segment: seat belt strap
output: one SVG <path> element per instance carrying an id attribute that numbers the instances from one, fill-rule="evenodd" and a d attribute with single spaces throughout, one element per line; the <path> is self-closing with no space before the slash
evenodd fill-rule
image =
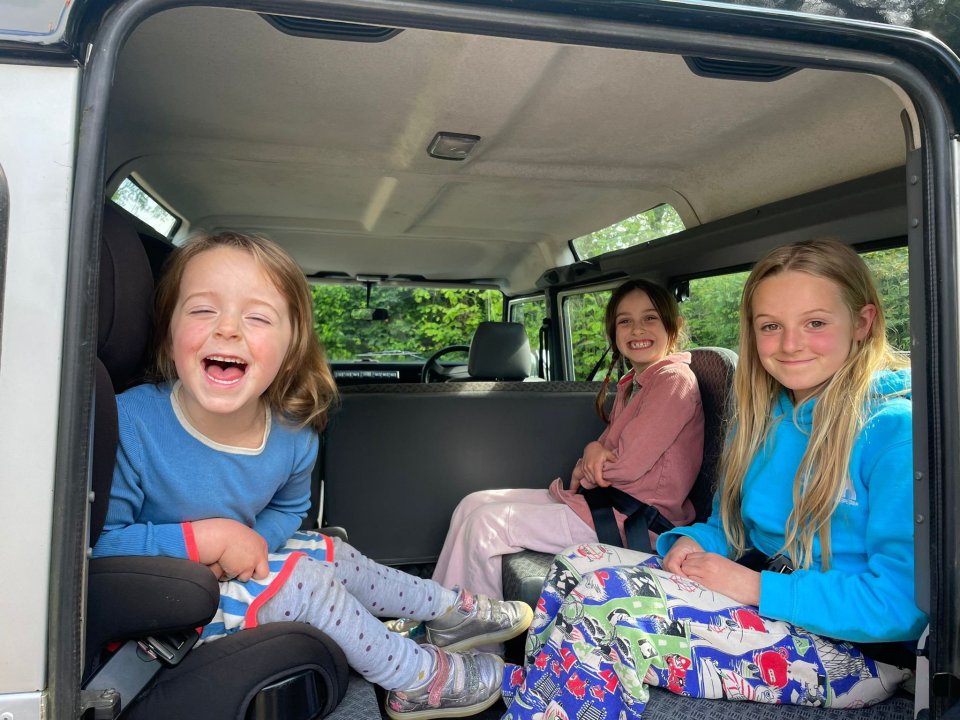
<path id="1" fill-rule="evenodd" d="M 163 667 L 176 666 L 197 642 L 199 635 L 196 630 L 185 630 L 150 636 L 145 639 L 127 641 L 97 672 L 86 685 L 85 691 L 101 692 L 112 690 L 119 694 L 120 700 L 119 715 L 124 710 Z"/>
<path id="2" fill-rule="evenodd" d="M 599 542 L 620 547 L 623 544 L 613 510 L 615 508 L 625 515 L 624 530 L 628 548 L 653 554 L 654 550 L 650 544 L 649 531 L 660 534 L 674 528 L 673 524 L 669 521 L 653 506 L 647 504 L 616 488 L 610 487 L 585 489 L 581 487 L 579 491 L 585 498 L 590 508 Z"/>

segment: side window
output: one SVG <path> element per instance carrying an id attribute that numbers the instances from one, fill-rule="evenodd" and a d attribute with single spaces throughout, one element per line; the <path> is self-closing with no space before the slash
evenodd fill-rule
<path id="1" fill-rule="evenodd" d="M 747 271 L 689 280 L 689 296 L 680 306 L 681 314 L 685 321 L 689 347 L 723 347 L 737 351 L 739 343 L 739 305 L 743 286 L 749 273 Z"/>
<path id="2" fill-rule="evenodd" d="M 537 353 L 539 346 L 539 333 L 543 320 L 546 315 L 546 301 L 542 296 L 511 301 L 509 307 L 509 321 L 523 324 L 532 352 Z"/>
<path id="3" fill-rule="evenodd" d="M 897 349 L 908 352 L 910 347 L 909 284 L 908 261 L 908 251 L 906 247 L 864 253 L 862 256 L 874 276 L 885 314 L 888 341 Z"/>
<path id="4" fill-rule="evenodd" d="M 668 204 L 662 204 L 638 214 L 624 219 L 607 227 L 569 241 L 577 259 L 585 259 L 606 253 L 631 247 L 680 232 L 685 229 L 683 222 L 674 208 Z"/>
<path id="5" fill-rule="evenodd" d="M 613 288 L 568 295 L 561 298 L 561 306 L 564 320 L 566 348 L 567 377 L 577 381 L 586 381 L 591 371 L 600 360 L 607 348 L 604 326 L 604 312 Z M 596 374 L 595 380 L 602 378 L 609 364 L 608 356 Z"/>
<path id="6" fill-rule="evenodd" d="M 179 219 L 163 207 L 138 184 L 128 177 L 120 185 L 111 198 L 112 201 L 155 229 L 165 237 L 170 237 L 179 224 Z"/>
<path id="7" fill-rule="evenodd" d="M 689 280 L 689 297 L 681 304 L 681 312 L 685 320 L 690 347 L 719 346 L 738 351 L 739 335 L 739 305 L 743 286 L 749 273 L 741 272 Z M 862 257 L 874 276 L 885 313 L 888 341 L 899 350 L 910 351 L 909 296 L 907 247 L 863 253 Z"/>

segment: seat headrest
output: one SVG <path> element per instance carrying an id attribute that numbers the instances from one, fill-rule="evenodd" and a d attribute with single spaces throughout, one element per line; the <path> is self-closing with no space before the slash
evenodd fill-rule
<path id="1" fill-rule="evenodd" d="M 478 327 L 471 342 L 468 359 L 468 373 L 471 380 L 522 380 L 531 374 L 532 356 L 526 333 L 522 324 L 510 322 L 482 322 Z"/>
<path id="2" fill-rule="evenodd" d="M 152 271 L 140 238 L 129 218 L 110 204 L 104 210 L 102 225 L 100 263 L 98 331 L 98 356 L 106 368 L 117 391 L 122 389 L 141 371 L 150 336 L 154 285 Z"/>

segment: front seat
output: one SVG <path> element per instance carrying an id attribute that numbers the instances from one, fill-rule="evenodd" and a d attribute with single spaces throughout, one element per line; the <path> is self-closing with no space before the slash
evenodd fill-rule
<path id="1" fill-rule="evenodd" d="M 534 360 L 524 326 L 520 323 L 487 321 L 479 324 L 470 345 L 467 367 L 467 376 L 456 380 L 465 381 L 520 381 L 541 379 L 530 375 Z"/>
<path id="2" fill-rule="evenodd" d="M 348 686 L 348 669 L 342 651 L 322 633 L 303 623 L 274 623 L 247 630 L 191 649 L 176 666 L 163 666 L 136 697 L 119 697 L 124 718 L 202 718 L 208 720 L 246 718 L 280 718 L 295 720 L 324 717 L 339 704 Z M 157 665 L 132 640 L 159 637 L 171 631 L 192 631 L 210 620 L 219 600 L 218 583 L 207 568 L 187 560 L 157 557 L 116 557 L 90 560 L 86 631 L 86 664 L 83 681 L 88 697 L 103 689 L 140 685 L 134 677 Z M 92 476 L 93 497 L 89 542 L 95 544 L 103 527 L 117 446 L 117 414 L 114 394 L 137 380 L 150 330 L 153 282 L 149 261 L 129 217 L 111 206 L 104 211 L 101 251 L 98 342 Z M 127 643 L 111 655 L 115 642 Z"/>

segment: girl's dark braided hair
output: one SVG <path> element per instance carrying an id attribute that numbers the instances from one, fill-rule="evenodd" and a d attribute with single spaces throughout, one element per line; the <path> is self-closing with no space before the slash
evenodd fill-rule
<path id="1" fill-rule="evenodd" d="M 609 417 L 605 407 L 608 395 L 609 385 L 614 372 L 619 367 L 623 372 L 623 358 L 616 342 L 616 327 L 617 311 L 620 303 L 630 292 L 639 291 L 647 295 L 659 315 L 668 334 L 668 354 L 676 352 L 680 346 L 684 322 L 680 314 L 678 305 L 671 292 L 659 284 L 643 279 L 632 279 L 626 281 L 614 290 L 605 308 L 604 323 L 605 334 L 611 350 L 611 362 L 603 380 L 595 402 L 597 413 L 605 422 L 609 422 Z"/>

